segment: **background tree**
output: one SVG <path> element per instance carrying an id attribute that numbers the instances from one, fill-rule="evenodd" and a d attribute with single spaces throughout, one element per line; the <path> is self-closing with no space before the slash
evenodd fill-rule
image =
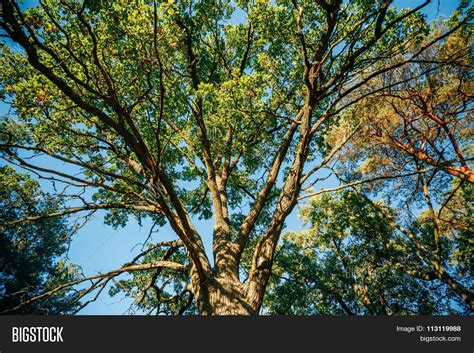
<path id="1" fill-rule="evenodd" d="M 51 314 L 68 313 L 74 311 L 78 305 L 74 303 L 77 291 L 66 290 L 58 292 L 56 296 L 48 296 L 40 300 L 30 301 L 25 305 L 20 305 L 31 298 L 61 285 L 72 281 L 79 277 L 79 269 L 66 261 L 65 257 L 73 229 L 66 224 L 63 218 L 47 218 L 38 220 L 34 222 L 22 222 L 29 217 L 41 217 L 57 211 L 62 206 L 58 199 L 42 192 L 37 181 L 25 174 L 19 174 L 12 167 L 5 166 L 0 168 L 0 235 L 0 312 L 5 312 L 17 314 Z"/>
<path id="2" fill-rule="evenodd" d="M 392 71 L 379 77 L 365 88 L 370 92 L 379 89 L 377 93 L 358 99 L 352 107 L 348 107 L 340 116 L 340 123 L 327 135 L 326 140 L 330 146 L 337 146 L 346 136 L 350 135 L 355 125 L 359 127 L 356 135 L 341 150 L 338 156 L 340 165 L 341 176 L 354 180 L 366 177 L 383 179 L 384 176 L 403 175 L 426 169 L 440 169 L 433 183 L 443 175 L 444 179 L 439 183 L 440 189 L 445 191 L 451 177 L 459 178 L 465 182 L 473 183 L 472 160 L 473 116 L 472 93 L 472 54 L 470 49 L 472 41 L 472 30 L 465 29 L 455 33 L 422 53 L 414 63 Z M 442 31 L 438 24 L 434 32 Z M 396 62 L 403 58 L 390 58 Z"/>
<path id="3" fill-rule="evenodd" d="M 162 275 L 172 271 L 183 283 L 179 288 L 188 288 L 200 314 L 257 314 L 260 310 L 280 235 L 286 219 L 297 203 L 303 184 L 310 184 L 327 162 L 318 163 L 325 136 L 344 100 L 367 96 L 367 84 L 381 75 L 416 60 L 421 53 L 463 26 L 470 17 L 462 12 L 447 31 L 426 42 L 421 42 L 430 29 L 420 12 L 430 1 L 421 2 L 411 10 L 397 10 L 390 0 L 376 2 L 359 0 L 345 3 L 339 0 L 299 1 L 169 1 L 41 1 L 38 7 L 22 11 L 15 1 L 3 0 L 0 24 L 6 40 L 17 44 L 3 46 L 1 72 L 2 92 L 16 115 L 4 121 L 1 131 L 1 146 L 6 160 L 66 188 L 70 198 L 82 205 L 68 206 L 53 216 L 108 209 L 106 221 L 115 226 L 125 225 L 130 216 L 151 218 L 157 225 L 170 224 L 184 251 L 167 256 L 168 250 L 156 251 L 159 260 L 148 263 L 147 250 L 118 270 L 87 278 L 93 282 L 88 293 L 101 292 L 107 283 L 122 273 L 144 271 L 147 280 L 136 282 L 144 298 L 154 283 L 162 283 Z M 212 263 L 206 254 L 202 239 L 192 222 L 196 216 L 212 220 Z M 58 170 L 37 162 L 42 155 L 74 167 L 74 172 Z M 242 23 L 233 24 L 230 20 L 237 9 L 246 15 Z M 392 62 L 386 59 L 404 54 L 403 60 Z M 169 243 L 158 243 L 151 246 L 173 248 Z M 416 43 L 420 43 L 418 50 L 406 51 Z"/>
<path id="4" fill-rule="evenodd" d="M 437 252 L 433 238 L 433 224 L 427 209 L 405 229 L 392 224 L 397 212 L 378 201 L 371 201 L 354 191 L 344 191 L 338 193 L 324 194 L 312 199 L 309 205 L 301 209 L 301 216 L 309 228 L 298 233 L 290 232 L 284 235 L 282 244 L 276 257 L 273 277 L 264 305 L 271 314 L 340 314 L 355 315 L 458 314 L 469 313 L 472 308 L 472 298 L 464 297 L 465 293 L 454 288 L 448 279 L 439 274 L 439 268 L 457 278 L 457 285 L 472 283 L 472 268 L 466 268 L 466 262 L 457 260 L 460 252 L 469 257 L 472 252 L 472 244 L 466 245 L 465 233 L 473 226 L 457 226 L 456 230 L 450 225 L 454 218 L 442 220 L 443 236 L 442 258 L 435 267 L 430 261 L 429 254 Z"/>

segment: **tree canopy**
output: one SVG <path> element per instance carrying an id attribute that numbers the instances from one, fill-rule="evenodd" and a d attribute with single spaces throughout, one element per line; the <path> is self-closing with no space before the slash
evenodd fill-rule
<path id="1" fill-rule="evenodd" d="M 421 1 L 408 10 L 393 6 L 393 1 L 291 0 L 222 1 L 218 0 L 118 1 L 41 0 L 37 6 L 26 9 L 13 0 L 2 0 L 0 94 L 12 110 L 1 122 L 0 139 L 1 158 L 52 184 L 64 203 L 57 211 L 37 216 L 43 220 L 106 209 L 106 223 L 115 227 L 125 226 L 131 217 L 150 220 L 158 227 L 168 224 L 176 234 L 176 241 L 154 243 L 119 269 L 82 279 L 93 284 L 77 299 L 100 292 L 114 281 L 112 292 L 123 291 L 135 297 L 141 309 L 170 314 L 184 313 L 253 315 L 260 313 L 285 221 L 300 201 L 317 191 L 325 171 L 350 186 L 364 185 L 372 179 L 372 194 L 408 174 L 424 185 L 448 180 L 456 191 L 446 198 L 446 205 L 473 181 L 466 144 L 469 140 L 472 78 L 467 72 L 471 65 L 469 22 L 473 14 L 468 1 L 461 1 L 458 9 L 444 26 L 431 26 L 421 12 L 431 1 Z M 389 283 L 401 282 L 413 296 L 433 296 L 409 276 L 389 273 Z M 356 247 L 381 245 L 362 240 L 351 249 L 353 266 L 365 266 Z M 383 244 L 390 241 L 400 229 L 393 224 L 378 232 Z M 334 264 L 319 263 L 310 271 L 329 271 L 339 266 L 334 254 Z M 208 234 L 200 234 L 194 224 L 196 219 L 209 220 Z M 428 311 L 443 304 L 427 304 L 428 309 L 416 309 L 395 300 L 402 310 Z M 202 237 L 212 237 L 212 260 L 208 258 Z M 436 236 L 438 266 L 444 261 L 441 240 Z M 62 170 L 43 161 L 57 161 L 68 166 Z M 115 281 L 122 273 L 134 273 L 128 280 Z M 325 241 L 325 232 L 316 235 L 316 245 Z M 465 300 L 473 300 L 469 290 L 463 287 Z M 430 170 L 437 176 L 421 181 Z M 434 232 L 430 227 L 409 232 Z M 419 246 L 409 246 L 415 257 Z M 341 289 L 329 287 L 327 294 Z"/>

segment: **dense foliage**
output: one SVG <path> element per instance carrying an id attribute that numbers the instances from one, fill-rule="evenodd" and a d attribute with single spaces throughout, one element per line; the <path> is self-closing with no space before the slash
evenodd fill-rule
<path id="1" fill-rule="evenodd" d="M 0 231 L 0 312 L 7 312 L 17 314 L 54 314 L 72 312 L 77 305 L 71 303 L 75 296 L 68 291 L 62 291 L 53 296 L 46 297 L 33 301 L 22 307 L 17 307 L 24 301 L 42 294 L 45 291 L 52 290 L 63 284 L 75 280 L 79 275 L 78 268 L 66 262 L 65 255 L 73 231 L 62 218 L 52 218 L 42 219 L 35 222 L 20 222 L 29 216 L 40 217 L 57 211 L 61 205 L 56 198 L 42 192 L 37 181 L 25 174 L 19 174 L 12 167 L 0 167 L 0 222 L 1 226 Z"/>
<path id="2" fill-rule="evenodd" d="M 470 309 L 442 277 L 438 276 L 427 260 L 436 252 L 432 221 L 426 211 L 410 221 L 408 227 L 418 241 L 426 247 L 429 254 L 423 252 L 406 236 L 397 230 L 381 211 L 394 215 L 395 211 L 379 201 L 372 202 L 353 190 L 331 194 L 321 195 L 312 200 L 310 204 L 301 210 L 301 215 L 309 228 L 299 232 L 286 233 L 276 259 L 273 280 L 266 298 L 267 309 L 273 314 L 331 314 L 364 315 L 451 314 L 468 313 Z M 474 277 L 472 262 L 473 245 L 472 240 L 473 231 L 472 224 L 458 224 L 453 217 L 443 220 L 443 248 L 442 261 L 454 277 L 460 278 L 465 287 L 471 284 Z M 449 205 L 454 212 L 472 218 L 472 185 L 464 186 L 458 200 Z"/>
<path id="3" fill-rule="evenodd" d="M 276 256 L 286 219 L 302 199 L 320 192 L 325 178 L 364 188 L 370 201 L 393 186 L 392 180 L 403 180 L 401 198 L 407 198 L 410 213 L 426 208 L 409 201 L 414 181 L 416 201 L 424 196 L 433 220 L 434 204 L 428 200 L 436 185 L 444 185 L 436 194 L 456 190 L 444 200 L 448 203 L 473 182 L 467 145 L 469 140 L 470 79 L 467 72 L 471 64 L 469 22 L 473 15 L 468 1 L 460 1 L 458 9 L 444 25 L 431 26 L 421 12 L 431 1 L 420 1 L 409 9 L 396 8 L 391 0 L 279 0 L 231 1 L 211 0 L 97 0 L 41 0 L 37 6 L 23 7 L 13 0 L 2 0 L 1 26 L 0 95 L 11 108 L 0 124 L 0 147 L 2 159 L 50 182 L 67 202 L 48 218 L 107 210 L 105 223 L 115 227 L 126 226 L 131 218 L 151 220 L 155 227 L 170 225 L 177 241 L 152 243 L 122 268 L 82 279 L 91 286 L 77 297 L 88 303 L 113 283 L 110 293 L 122 292 L 136 299 L 135 308 L 145 312 L 255 315 L 260 312 L 276 258 L 282 277 L 302 251 L 296 242 L 285 261 Z M 399 273 L 385 270 L 399 255 L 367 258 L 363 255 L 403 234 L 399 213 L 388 210 L 379 226 L 374 243 L 364 238 L 377 212 L 367 213 L 367 224 L 348 225 L 355 244 L 340 244 L 342 251 L 350 253 L 354 279 L 327 284 L 330 271 L 342 270 L 335 253 L 320 263 L 322 254 L 308 256 L 312 283 L 322 281 L 324 290 L 300 295 L 301 305 L 295 312 L 339 311 L 331 301 L 339 293 L 341 302 L 366 290 L 360 279 L 362 269 L 370 268 L 365 261 L 384 264 L 371 279 L 387 276 L 385 286 L 399 285 L 407 299 L 397 301 L 392 290 L 381 294 L 389 304 L 379 305 L 372 292 L 366 294 L 374 308 L 362 307 L 355 297 L 346 305 L 353 313 L 432 312 L 450 311 L 451 294 L 440 288 L 441 302 L 434 303 L 432 287 Z M 463 301 L 472 307 L 472 299 L 464 275 L 452 277 L 446 263 L 456 251 L 442 244 L 441 224 L 436 221 L 435 258 L 424 259 Z M 332 243 L 330 229 L 324 229 L 310 242 L 315 246 Z M 335 197 L 335 207 L 352 207 L 352 201 L 364 208 L 362 199 Z M 426 256 L 424 239 L 420 246 L 409 247 L 408 257 Z M 285 303 L 268 304 L 272 312 L 292 312 Z M 200 233 L 194 224 L 197 219 L 208 220 L 208 227 Z M 449 94 L 455 78 L 461 78 L 458 95 Z M 455 245 L 460 260 L 470 244 Z M 212 237 L 212 249 L 205 249 L 203 237 Z M 271 295 L 294 288 L 276 286 Z M 413 233 L 431 232 L 420 225 Z M 326 302 L 321 309 L 308 309 L 313 305 L 320 306 L 319 300 Z M 321 215 L 324 222 L 332 223 L 331 215 Z M 387 200 L 387 208 L 401 200 Z M 133 276 L 117 280 L 125 272 Z M 316 302 L 309 298 L 326 294 Z M 335 238 L 344 238 L 344 229 Z"/>

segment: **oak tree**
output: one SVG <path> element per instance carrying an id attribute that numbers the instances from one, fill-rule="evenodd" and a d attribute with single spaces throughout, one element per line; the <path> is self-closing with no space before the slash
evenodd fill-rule
<path id="1" fill-rule="evenodd" d="M 251 315 L 259 314 L 285 220 L 297 205 L 302 189 L 317 181 L 318 173 L 334 155 L 325 153 L 323 138 L 341 110 L 368 94 L 368 85 L 383 74 L 416 61 L 423 52 L 460 29 L 469 18 L 464 5 L 449 28 L 424 42 L 430 27 L 421 12 L 431 1 L 421 1 L 411 9 L 396 9 L 391 0 L 373 1 L 312 0 L 244 1 L 197 0 L 155 1 L 150 0 L 118 1 L 41 0 L 36 8 L 23 9 L 13 0 L 2 0 L 1 26 L 3 39 L 0 75 L 2 95 L 12 108 L 12 114 L 2 122 L 0 147 L 5 160 L 57 185 L 69 194 L 71 203 L 50 217 L 107 209 L 106 222 L 116 226 L 125 225 L 129 217 L 150 218 L 157 226 L 168 224 L 176 234 L 176 241 L 153 244 L 121 268 L 86 278 L 92 282 L 89 293 L 102 291 L 118 275 L 131 272 L 144 277 L 137 298 L 144 304 L 154 290 L 154 302 L 165 303 L 165 312 L 179 313 L 193 306 L 202 315 L 236 314 Z M 197 218 L 208 219 L 211 225 L 205 234 L 199 233 L 194 223 Z M 212 237 L 213 260 L 208 258 L 202 237 Z M 44 157 L 69 166 L 60 169 L 44 164 Z M 163 285 L 177 285 L 167 292 Z"/>

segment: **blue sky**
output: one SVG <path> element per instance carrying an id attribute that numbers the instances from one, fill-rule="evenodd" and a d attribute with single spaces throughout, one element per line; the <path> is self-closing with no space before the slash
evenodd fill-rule
<path id="1" fill-rule="evenodd" d="M 152 223 L 146 221 L 141 228 L 133 218 L 126 227 L 115 230 L 103 224 L 103 212 L 97 212 L 91 221 L 74 236 L 70 249 L 69 257 L 72 262 L 81 266 L 86 275 L 93 275 L 103 271 L 107 271 L 117 268 L 129 260 L 141 250 L 137 243 L 144 243 Z M 133 300 L 118 296 L 111 298 L 106 292 L 100 298 L 82 310 L 80 314 L 122 314 L 127 310 Z M 456 7 L 458 2 L 450 0 L 435 0 L 424 10 L 431 21 L 442 16 L 447 17 Z M 212 222 L 194 220 L 195 226 L 203 237 L 207 249 L 211 249 Z M 169 226 L 165 226 L 157 233 L 153 234 L 153 241 L 157 241 L 175 238 Z M 297 217 L 297 209 L 288 217 L 286 224 L 288 229 L 298 230 L 302 226 Z M 415 6 L 423 1 L 395 0 L 395 6 L 403 8 Z M 328 180 L 320 185 L 321 188 L 335 186 L 334 181 Z M 0 102 L 0 115 L 7 114 L 8 107 Z M 62 168 L 66 167 L 56 162 L 48 167 L 54 168 Z M 237 22 L 242 20 L 238 14 L 232 19 Z M 30 6 L 35 2 L 25 1 L 24 6 Z M 46 189 L 50 189 L 50 185 L 43 184 Z M 208 257 L 212 259 L 210 252 Z"/>

